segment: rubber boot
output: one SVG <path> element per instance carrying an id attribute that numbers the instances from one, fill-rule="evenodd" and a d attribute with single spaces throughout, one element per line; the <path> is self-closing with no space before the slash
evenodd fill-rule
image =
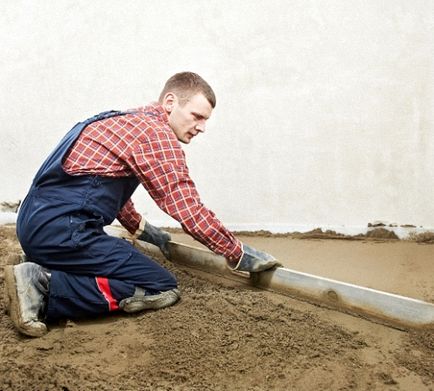
<path id="1" fill-rule="evenodd" d="M 152 295 L 148 295 L 144 289 L 136 287 L 135 291 L 134 296 L 124 299 L 119 302 L 119 307 L 124 311 L 130 313 L 141 311 L 147 309 L 159 309 L 164 308 L 170 306 L 174 304 L 179 300 L 180 296 L 180 292 L 178 289 L 174 289 L 167 291 L 162 292 L 158 294 Z"/>
<path id="2" fill-rule="evenodd" d="M 34 337 L 39 337 L 47 333 L 47 326 L 41 321 L 47 300 L 50 274 L 41 266 L 32 262 L 26 262 L 14 266 L 10 265 L 5 267 L 5 282 L 10 316 L 17 329 L 23 334 Z"/>

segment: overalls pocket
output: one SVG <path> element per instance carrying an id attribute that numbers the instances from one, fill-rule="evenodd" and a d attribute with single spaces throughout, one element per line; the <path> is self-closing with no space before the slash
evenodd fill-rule
<path id="1" fill-rule="evenodd" d="M 74 247 L 78 248 L 83 247 L 89 244 L 92 238 L 99 234 L 103 231 L 104 221 L 103 217 L 99 216 L 90 216 L 86 214 L 82 213 L 75 213 L 70 215 L 69 214 L 69 219 L 71 234 L 71 240 L 73 243 Z"/>

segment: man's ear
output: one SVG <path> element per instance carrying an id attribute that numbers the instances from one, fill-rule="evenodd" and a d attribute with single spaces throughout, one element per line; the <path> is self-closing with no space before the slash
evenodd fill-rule
<path id="1" fill-rule="evenodd" d="M 171 92 L 169 92 L 164 96 L 162 105 L 166 112 L 169 113 L 171 112 L 173 108 L 177 101 L 177 98 L 175 94 Z"/>

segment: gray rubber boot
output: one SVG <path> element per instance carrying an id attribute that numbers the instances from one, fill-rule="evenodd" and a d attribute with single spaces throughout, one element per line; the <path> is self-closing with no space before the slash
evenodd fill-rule
<path id="1" fill-rule="evenodd" d="M 119 302 L 119 306 L 124 312 L 132 313 L 140 311 L 147 309 L 159 309 L 164 308 L 170 306 L 174 304 L 179 300 L 180 296 L 180 292 L 178 289 L 174 289 L 157 294 L 153 295 L 147 295 L 145 291 L 141 288 L 137 287 L 135 291 L 134 296 L 124 299 Z"/>
<path id="2" fill-rule="evenodd" d="M 26 262 L 14 266 L 10 265 L 5 267 L 5 283 L 10 317 L 17 328 L 20 332 L 28 336 L 39 337 L 47 333 L 47 327 L 41 320 L 41 315 L 45 307 L 48 290 L 50 274 L 44 268 L 39 265 L 32 262 Z"/>

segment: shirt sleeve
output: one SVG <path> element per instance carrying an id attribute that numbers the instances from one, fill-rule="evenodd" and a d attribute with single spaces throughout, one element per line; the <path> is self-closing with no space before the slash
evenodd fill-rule
<path id="1" fill-rule="evenodd" d="M 138 228 L 142 217 L 135 209 L 133 202 L 130 198 L 124 205 L 117 215 L 117 219 L 121 224 L 124 227 L 132 234 L 134 234 Z"/>
<path id="2" fill-rule="evenodd" d="M 195 185 L 190 177 L 183 150 L 172 132 L 161 131 L 155 133 L 148 142 L 140 144 L 135 150 L 132 157 L 132 168 L 152 198 L 161 209 L 180 223 L 183 229 L 197 240 L 206 246 L 212 251 L 232 261 L 239 260 L 242 255 L 242 244 L 232 233 L 225 228 L 212 211 L 205 207 L 201 201 Z"/>

